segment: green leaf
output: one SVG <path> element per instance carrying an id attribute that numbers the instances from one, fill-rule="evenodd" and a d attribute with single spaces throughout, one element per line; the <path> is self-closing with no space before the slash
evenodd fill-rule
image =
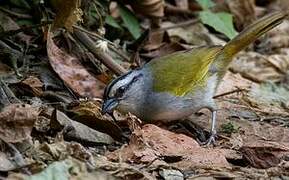
<path id="1" fill-rule="evenodd" d="M 115 28 L 122 29 L 121 27 L 112 16 L 108 15 L 107 17 L 106 15 L 105 23 Z"/>
<path id="2" fill-rule="evenodd" d="M 203 11 L 201 12 L 200 13 L 200 18 L 203 23 L 208 25 L 214 28 L 215 30 L 224 34 L 229 38 L 231 39 L 235 37 L 238 34 L 234 28 L 233 23 L 233 19 L 231 14 L 225 13 L 224 12 L 218 13 L 213 13 L 209 11 Z"/>
<path id="3" fill-rule="evenodd" d="M 136 39 L 141 35 L 141 31 L 139 23 L 137 19 L 133 13 L 126 7 L 120 4 L 118 4 L 118 8 L 120 13 L 120 15 L 124 23 L 125 27 L 127 27 L 127 28 L 134 38 Z"/>
<path id="4" fill-rule="evenodd" d="M 211 0 L 197 0 L 198 4 L 201 6 L 203 10 L 207 10 L 215 5 L 215 3 Z"/>

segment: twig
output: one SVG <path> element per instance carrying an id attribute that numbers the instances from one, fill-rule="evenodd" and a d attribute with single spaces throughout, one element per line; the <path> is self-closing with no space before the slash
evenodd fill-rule
<path id="1" fill-rule="evenodd" d="M 224 96 L 235 93 L 243 91 L 249 91 L 246 89 L 237 89 L 227 92 L 216 95 L 213 97 L 214 99 Z"/>
<path id="2" fill-rule="evenodd" d="M 190 20 L 183 22 L 173 25 L 166 27 L 161 28 L 153 30 L 154 31 L 163 31 L 167 30 L 172 29 L 183 27 L 195 24 L 201 21 L 199 20 L 201 19 L 194 19 Z"/>
<path id="3" fill-rule="evenodd" d="M 118 49 L 113 46 L 112 47 L 109 43 L 109 48 L 114 52 L 124 59 L 126 62 L 130 62 L 130 58 L 129 57 L 124 54 L 126 53 L 124 53 Z"/>
<path id="4" fill-rule="evenodd" d="M 3 8 L 5 7 L 0 7 L 0 11 L 2 11 L 10 15 L 14 16 L 18 18 L 27 19 L 32 19 L 32 16 L 31 15 L 16 13 L 18 12 L 11 11 L 7 9 Z"/>
<path id="5" fill-rule="evenodd" d="M 44 22 L 44 23 L 33 25 L 25 27 L 20 27 L 19 29 L 6 31 L 0 33 L 0 38 L 4 37 L 11 36 L 15 35 L 21 32 L 35 28 L 41 27 L 52 23 L 53 22 Z"/>
<path id="6" fill-rule="evenodd" d="M 108 44 L 109 44 L 117 48 L 115 44 L 114 43 L 110 41 L 95 33 L 89 31 L 79 26 L 75 25 L 73 25 L 73 29 L 74 28 L 80 31 L 85 32 L 85 33 L 95 37 L 101 40 L 108 42 Z"/>
<path id="7" fill-rule="evenodd" d="M 130 58 L 125 55 L 125 52 L 124 54 L 121 50 L 120 52 L 120 47 L 117 46 L 117 45 L 110 41 L 95 33 L 94 33 L 82 28 L 82 27 L 74 25 L 73 27 L 81 31 L 86 33 L 91 36 L 96 38 L 107 42 L 110 49 L 120 56 L 121 57 L 126 61 L 129 62 L 130 60 Z"/>
<path id="8" fill-rule="evenodd" d="M 11 104 L 16 103 L 21 103 L 21 102 L 15 95 L 5 82 L 3 81 L 1 77 L 0 78 L 0 82 L 1 90 L 4 90 L 2 91 L 5 95 L 5 103 Z"/>
<path id="9" fill-rule="evenodd" d="M 93 41 L 84 33 L 78 29 L 75 28 L 74 31 L 75 36 L 76 36 L 81 43 L 102 62 L 102 63 L 116 74 L 119 75 L 126 73 L 127 71 L 121 66 L 114 61 L 111 56 L 110 56 L 106 53 L 95 48 L 95 45 Z"/>

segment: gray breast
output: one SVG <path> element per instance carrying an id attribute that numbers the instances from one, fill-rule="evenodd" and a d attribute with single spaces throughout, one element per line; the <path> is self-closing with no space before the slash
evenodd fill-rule
<path id="1" fill-rule="evenodd" d="M 209 78 L 205 87 L 198 88 L 192 93 L 182 97 L 175 96 L 168 93 L 158 93 L 151 90 L 148 90 L 147 96 L 145 101 L 145 105 L 143 107 L 141 115 L 143 119 L 150 121 L 159 120 L 164 121 L 168 121 L 182 119 L 187 117 L 203 108 L 208 107 L 214 107 L 214 103 L 213 98 L 215 91 L 216 83 L 216 76 L 214 75 Z"/>

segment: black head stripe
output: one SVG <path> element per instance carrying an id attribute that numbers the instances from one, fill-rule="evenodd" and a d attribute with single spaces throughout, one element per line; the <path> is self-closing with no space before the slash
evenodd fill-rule
<path id="1" fill-rule="evenodd" d="M 117 83 L 115 82 L 119 82 L 118 81 L 123 79 L 133 72 L 134 71 L 131 71 L 126 74 L 120 76 L 109 83 L 106 87 L 104 91 L 103 99 L 105 100 L 109 98 L 109 92 L 110 92 L 112 87 Z"/>
<path id="2" fill-rule="evenodd" d="M 129 73 L 119 77 L 112 81 L 105 89 L 104 93 L 104 97 L 103 99 L 105 100 L 111 97 L 109 97 L 109 92 L 110 92 L 112 88 L 116 83 L 117 82 L 125 78 L 130 74 L 131 74 L 132 71 L 130 72 Z M 133 78 L 130 82 L 122 87 L 122 88 L 126 89 L 124 90 L 126 91 L 130 88 L 132 84 L 138 80 L 141 76 L 142 76 L 144 75 L 140 74 L 134 77 Z M 122 96 L 123 93 L 120 93 L 116 96 Z"/>

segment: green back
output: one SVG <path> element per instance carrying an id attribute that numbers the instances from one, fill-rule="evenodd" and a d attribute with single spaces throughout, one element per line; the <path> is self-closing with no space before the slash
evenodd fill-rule
<path id="1" fill-rule="evenodd" d="M 154 76 L 153 83 L 153 89 L 158 92 L 167 92 L 177 96 L 183 96 L 191 92 L 198 86 L 204 85 L 205 80 L 208 76 L 209 67 L 214 60 L 217 53 L 221 51 L 222 46 L 216 46 L 212 47 L 203 47 L 197 48 L 187 51 L 178 52 L 162 57 L 153 60 L 146 65 L 151 69 Z"/>

